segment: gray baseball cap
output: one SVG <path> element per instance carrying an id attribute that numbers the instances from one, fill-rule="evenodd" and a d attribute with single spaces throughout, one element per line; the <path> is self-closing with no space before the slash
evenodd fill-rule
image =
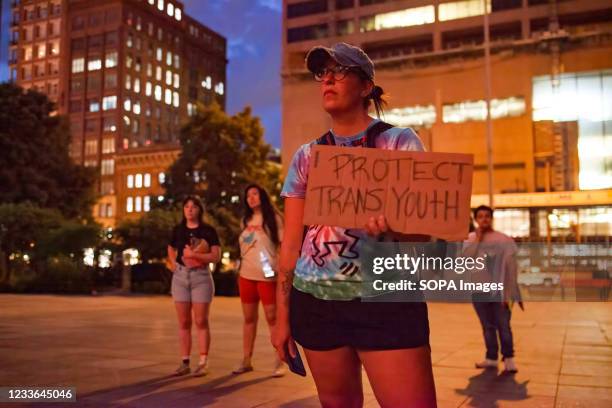
<path id="1" fill-rule="evenodd" d="M 360 68 L 370 80 L 374 80 L 374 66 L 371 60 L 361 48 L 343 42 L 339 42 L 331 47 L 317 46 L 312 48 L 308 53 L 306 57 L 306 64 L 309 71 L 313 73 L 321 72 L 330 57 L 332 59 L 342 66 Z"/>

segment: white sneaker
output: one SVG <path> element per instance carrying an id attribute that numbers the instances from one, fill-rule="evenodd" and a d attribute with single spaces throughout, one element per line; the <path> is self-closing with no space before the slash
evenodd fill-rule
<path id="1" fill-rule="evenodd" d="M 489 368 L 496 368 L 498 367 L 498 363 L 496 360 L 486 359 L 484 361 L 475 363 L 475 367 L 478 368 L 484 369 Z"/>
<path id="2" fill-rule="evenodd" d="M 208 358 L 204 363 L 200 363 L 194 371 L 193 374 L 194 377 L 199 377 L 207 375 L 209 371 L 208 368 Z"/>
<path id="3" fill-rule="evenodd" d="M 504 372 L 509 373 L 516 373 L 519 371 L 518 370 L 515 363 L 513 358 L 506 358 L 505 357 L 504 362 L 505 367 Z"/>
<path id="4" fill-rule="evenodd" d="M 274 370 L 273 371 L 272 377 L 278 378 L 284 376 L 286 372 L 285 366 L 283 362 L 281 360 L 277 359 Z"/>
<path id="5" fill-rule="evenodd" d="M 253 371 L 253 367 L 250 363 L 246 364 L 243 360 L 237 368 L 232 371 L 233 374 L 237 375 L 252 371 Z"/>

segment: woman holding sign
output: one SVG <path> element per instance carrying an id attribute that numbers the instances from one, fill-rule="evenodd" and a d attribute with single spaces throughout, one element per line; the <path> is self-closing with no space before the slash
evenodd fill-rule
<path id="1" fill-rule="evenodd" d="M 400 236 L 389 230 L 384 216 L 373 218 L 361 229 L 347 229 L 325 225 L 310 226 L 303 236 L 304 207 L 312 145 L 323 144 L 357 148 L 368 147 L 382 149 L 424 151 L 421 141 L 411 129 L 396 128 L 368 115 L 368 108 L 373 104 L 378 117 L 384 105 L 382 88 L 374 84 L 374 67 L 370 59 L 360 48 L 340 42 L 331 48 L 315 47 L 307 54 L 306 65 L 320 85 L 323 109 L 330 115 L 332 122 L 331 130 L 315 141 L 300 147 L 293 158 L 281 195 L 285 198 L 285 229 L 281 252 L 277 292 L 277 317 L 273 343 L 282 360 L 292 362 L 298 354 L 294 339 L 304 348 L 307 361 L 315 381 L 321 403 L 325 407 L 360 407 L 363 403 L 361 368 L 363 364 L 379 404 L 384 407 L 435 407 L 436 401 L 430 354 L 427 308 L 424 303 L 362 301 L 362 270 L 365 253 L 385 237 L 406 240 L 416 237 Z"/>
<path id="2" fill-rule="evenodd" d="M 270 201 L 268 193 L 258 185 L 250 185 L 245 189 L 244 200 L 245 213 L 241 224 L 243 230 L 239 238 L 241 258 L 239 282 L 239 290 L 244 317 L 243 332 L 243 359 L 233 373 L 240 374 L 254 370 L 251 361 L 256 335 L 259 301 L 263 304 L 265 317 L 271 332 L 275 324 L 276 314 L 276 285 L 277 255 L 283 232 L 282 219 Z M 284 375 L 283 363 L 278 359 L 274 365 L 273 377 L 279 377 Z"/>
<path id="3" fill-rule="evenodd" d="M 199 362 L 194 372 L 194 376 L 201 376 L 207 374 L 208 364 L 208 352 L 210 344 L 210 333 L 208 321 L 210 305 L 214 292 L 214 283 L 208 265 L 220 261 L 220 245 L 217 233 L 213 227 L 203 222 L 204 207 L 198 197 L 190 196 L 183 201 L 183 221 L 174 228 L 171 241 L 168 246 L 168 259 L 173 272 L 172 285 L 172 293 L 179 325 L 180 348 L 182 360 L 174 375 L 184 375 L 191 372 L 190 363 L 192 315 L 196 325 L 200 356 Z"/>

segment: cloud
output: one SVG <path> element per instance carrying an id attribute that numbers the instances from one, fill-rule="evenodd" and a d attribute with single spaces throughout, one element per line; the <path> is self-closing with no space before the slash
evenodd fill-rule
<path id="1" fill-rule="evenodd" d="M 260 7 L 269 9 L 279 13 L 282 12 L 282 1 L 280 0 L 257 0 L 257 3 Z"/>
<path id="2" fill-rule="evenodd" d="M 227 38 L 228 44 L 227 91 L 227 110 L 231 115 L 239 112 L 247 105 L 252 106 L 254 114 L 260 116 L 265 129 L 265 140 L 275 146 L 280 146 L 281 101 L 281 83 L 280 78 L 281 56 L 281 19 L 282 1 L 278 0 L 208 0 L 184 0 L 186 13 Z"/>

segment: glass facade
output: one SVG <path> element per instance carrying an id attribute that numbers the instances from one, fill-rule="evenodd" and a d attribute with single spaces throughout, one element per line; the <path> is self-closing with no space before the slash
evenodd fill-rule
<path id="1" fill-rule="evenodd" d="M 612 188 L 612 70 L 604 70 L 587 72 L 563 74 L 554 79 L 550 76 L 542 76 L 533 78 L 533 121 L 545 121 L 564 122 L 577 121 L 578 127 L 579 185 L 582 190 Z"/>

